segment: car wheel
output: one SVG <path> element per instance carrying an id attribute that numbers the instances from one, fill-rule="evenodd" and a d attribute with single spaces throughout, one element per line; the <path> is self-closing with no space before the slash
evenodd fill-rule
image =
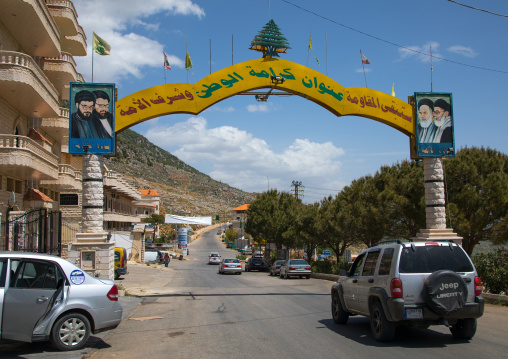
<path id="1" fill-rule="evenodd" d="M 271 276 L 273 276 L 273 272 L 271 270 L 269 274 Z"/>
<path id="2" fill-rule="evenodd" d="M 334 291 L 332 295 L 332 305 L 331 303 L 332 316 L 335 323 L 340 324 L 346 324 L 349 318 L 350 313 L 344 310 L 344 309 L 340 300 L 339 295 L 338 293 Z"/>
<path id="3" fill-rule="evenodd" d="M 290 278 L 287 272 L 285 274 L 285 278 L 286 280 Z"/>
<path id="4" fill-rule="evenodd" d="M 116 270 L 114 272 L 114 279 L 117 280 L 120 276 Z"/>
<path id="5" fill-rule="evenodd" d="M 378 300 L 372 304 L 371 310 L 371 316 L 370 320 L 371 328 L 372 333 L 375 340 L 381 342 L 389 341 L 393 339 L 395 334 L 395 324 L 387 320 L 380 302 Z"/>
<path id="6" fill-rule="evenodd" d="M 312 276 L 308 275 L 307 274 L 306 279 L 310 279 L 310 277 Z"/>
<path id="7" fill-rule="evenodd" d="M 280 272 L 279 275 L 280 279 L 284 278 L 283 277 L 282 272 Z"/>
<path id="8" fill-rule="evenodd" d="M 454 338 L 461 339 L 471 339 L 475 335 L 477 326 L 477 320 L 473 318 L 464 319 L 458 320 L 456 324 L 450 327 L 450 330 Z"/>
<path id="9" fill-rule="evenodd" d="M 77 313 L 70 313 L 57 320 L 53 326 L 51 333 L 51 342 L 56 348 L 63 351 L 78 350 L 84 347 L 90 335 L 91 331 L 89 320 L 84 315 Z"/>

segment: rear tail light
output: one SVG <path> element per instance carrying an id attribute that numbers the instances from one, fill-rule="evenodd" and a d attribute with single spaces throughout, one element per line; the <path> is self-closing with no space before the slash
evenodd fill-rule
<path id="1" fill-rule="evenodd" d="M 123 256 L 121 262 L 122 269 L 124 266 L 125 268 L 125 256 Z"/>
<path id="2" fill-rule="evenodd" d="M 311 270 L 311 269 L 310 265 L 309 267 L 305 267 L 305 270 Z"/>
<path id="3" fill-rule="evenodd" d="M 289 267 L 289 270 L 295 270 L 295 267 Z"/>
<path id="4" fill-rule="evenodd" d="M 112 301 L 118 301 L 118 297 L 119 297 L 118 293 L 118 289 L 116 285 L 113 285 L 112 287 L 107 294 L 108 299 Z"/>
<path id="5" fill-rule="evenodd" d="M 475 291 L 475 296 L 478 296 L 482 294 L 483 289 L 481 279 L 479 277 L 475 277 L 474 281 Z"/>
<path id="6" fill-rule="evenodd" d="M 391 282 L 390 289 L 391 293 L 391 297 L 396 298 L 401 298 L 403 297 L 402 284 L 401 280 L 398 278 L 394 278 Z"/>
<path id="7" fill-rule="evenodd" d="M 427 242 L 426 241 L 425 246 L 439 246 L 439 243 L 435 242 Z"/>

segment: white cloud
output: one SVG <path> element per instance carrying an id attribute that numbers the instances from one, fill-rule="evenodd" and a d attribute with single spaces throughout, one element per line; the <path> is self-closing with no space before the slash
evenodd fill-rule
<path id="1" fill-rule="evenodd" d="M 88 0 L 74 3 L 79 16 L 79 22 L 86 32 L 88 46 L 86 57 L 75 57 L 78 68 L 87 81 L 91 81 L 92 55 L 92 40 L 94 31 L 111 46 L 111 56 L 100 56 L 94 53 L 94 82 L 117 82 L 120 78 L 131 77 L 142 78 L 142 67 L 150 67 L 161 66 L 163 45 L 156 41 L 132 32 L 124 33 L 128 26 L 141 26 L 149 30 L 156 31 L 160 24 L 144 21 L 147 17 L 157 14 L 197 16 L 199 19 L 205 16 L 204 10 L 190 0 L 143 0 L 143 6 L 139 6 L 139 1 L 129 0 L 123 0 L 121 6 L 118 6 L 118 1 L 108 0 Z M 168 60 L 172 66 L 184 68 L 184 60 L 174 55 L 168 54 Z"/>
<path id="2" fill-rule="evenodd" d="M 169 151 L 188 164 L 196 166 L 200 163 L 212 164 L 212 171 L 207 171 L 211 177 L 247 191 L 265 191 L 267 187 L 268 176 L 271 188 L 277 188 L 281 190 L 288 190 L 291 180 L 311 181 L 315 183 L 330 184 L 336 183 L 341 169 L 341 162 L 337 159 L 345 155 L 345 151 L 330 142 L 322 143 L 316 143 L 306 139 L 295 139 L 293 143 L 280 153 L 274 153 L 264 139 L 256 138 L 247 132 L 231 126 L 208 128 L 206 119 L 202 117 L 192 117 L 186 121 L 175 124 L 170 127 L 164 127 L 159 124 L 154 126 L 143 135 L 151 142 Z"/>
<path id="3" fill-rule="evenodd" d="M 268 112 L 268 106 L 265 104 L 252 104 L 247 106 L 247 110 L 250 112 Z"/>
<path id="4" fill-rule="evenodd" d="M 442 57 L 438 50 L 440 44 L 436 42 L 428 42 L 421 46 L 416 45 L 414 46 L 407 46 L 404 48 L 399 48 L 399 54 L 401 55 L 401 59 L 411 58 L 415 58 L 419 61 L 424 62 L 430 62 L 430 57 L 431 49 L 432 47 L 432 53 L 434 57 L 432 61 L 438 61 L 437 57 Z"/>
<path id="5" fill-rule="evenodd" d="M 360 73 L 365 73 L 363 72 L 367 73 L 372 71 L 371 68 L 367 67 L 366 66 L 365 71 L 363 68 L 359 68 L 355 70 L 355 72 Z"/>
<path id="6" fill-rule="evenodd" d="M 470 58 L 475 57 L 478 55 L 472 48 L 459 45 L 456 45 L 449 48 L 448 49 L 450 52 Z"/>
<path id="7" fill-rule="evenodd" d="M 225 107 L 221 107 L 217 105 L 214 105 L 214 106 L 207 109 L 207 111 L 212 111 L 223 112 L 228 113 L 236 111 L 234 110 L 236 109 L 232 106 Z"/>

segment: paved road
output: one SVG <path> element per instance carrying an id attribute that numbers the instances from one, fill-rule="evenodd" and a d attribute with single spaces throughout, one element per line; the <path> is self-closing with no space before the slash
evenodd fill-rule
<path id="1" fill-rule="evenodd" d="M 207 265 L 208 252 L 219 250 L 222 256 L 235 256 L 237 252 L 225 249 L 215 236 L 214 230 L 189 245 L 191 256 L 185 261 L 171 261 L 169 269 L 151 266 L 131 265 L 127 276 L 118 280 L 128 293 L 142 295 L 142 299 L 125 297 L 120 298 L 133 307 L 118 328 L 93 341 L 84 353 L 92 359 L 159 357 L 186 358 L 236 358 L 246 356 L 266 358 L 386 358 L 402 357 L 421 358 L 465 358 L 504 357 L 508 351 L 508 307 L 487 306 L 486 313 L 480 320 L 477 334 L 472 341 L 457 341 L 452 338 L 447 328 L 440 326 L 425 330 L 404 326 L 398 328 L 396 341 L 382 345 L 372 339 L 368 318 L 352 317 L 346 326 L 336 326 L 331 318 L 329 293 L 332 282 L 316 279 L 299 279 L 283 280 L 264 273 L 251 272 L 240 275 L 218 275 L 216 266 Z M 39 358 L 35 344 L 24 345 L 24 352 L 15 358 Z"/>

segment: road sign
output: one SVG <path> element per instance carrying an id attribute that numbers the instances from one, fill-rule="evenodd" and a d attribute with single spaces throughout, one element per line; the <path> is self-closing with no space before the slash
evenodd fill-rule
<path id="1" fill-rule="evenodd" d="M 325 256 L 331 256 L 331 251 L 329 250 L 323 250 L 322 255 Z"/>

